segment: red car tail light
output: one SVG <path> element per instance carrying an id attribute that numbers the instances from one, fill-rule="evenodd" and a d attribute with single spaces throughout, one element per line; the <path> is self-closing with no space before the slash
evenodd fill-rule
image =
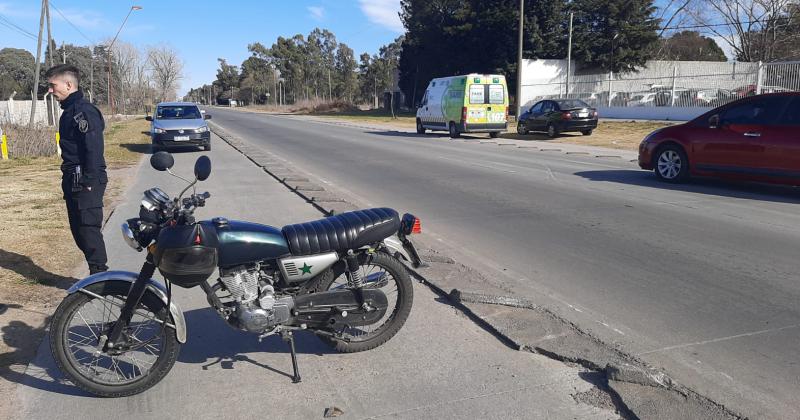
<path id="1" fill-rule="evenodd" d="M 462 107 L 461 120 L 462 123 L 467 122 L 467 107 Z"/>
<path id="2" fill-rule="evenodd" d="M 572 118 L 572 114 L 569 112 L 566 112 L 562 113 L 562 119 L 565 120 L 571 120 Z"/>

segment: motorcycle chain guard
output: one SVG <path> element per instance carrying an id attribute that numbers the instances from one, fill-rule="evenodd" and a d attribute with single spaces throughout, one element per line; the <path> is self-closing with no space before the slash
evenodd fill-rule
<path id="1" fill-rule="evenodd" d="M 315 293 L 295 297 L 295 309 L 296 314 L 294 320 L 295 325 L 305 324 L 309 327 L 330 327 L 345 323 L 350 326 L 362 326 L 376 323 L 384 316 L 388 305 L 387 296 L 380 290 L 362 288 L 358 290 L 346 289 Z M 364 304 L 370 309 L 365 309 L 359 303 L 358 293 L 362 294 Z"/>

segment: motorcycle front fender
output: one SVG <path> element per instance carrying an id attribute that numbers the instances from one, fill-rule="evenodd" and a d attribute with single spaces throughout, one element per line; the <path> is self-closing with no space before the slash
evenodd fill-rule
<path id="1" fill-rule="evenodd" d="M 135 282 L 138 276 L 136 273 L 124 271 L 108 271 L 95 274 L 80 280 L 67 290 L 68 294 L 72 294 L 80 291 L 89 294 L 85 288 L 91 285 L 102 282 L 111 281 L 123 281 L 131 283 Z M 182 311 L 173 299 L 170 303 L 170 313 L 174 322 L 174 327 L 177 341 L 182 344 L 186 342 L 187 335 L 185 318 Z M 166 304 L 168 300 L 166 288 L 160 283 L 153 279 L 148 279 L 146 289 L 157 296 Z"/>

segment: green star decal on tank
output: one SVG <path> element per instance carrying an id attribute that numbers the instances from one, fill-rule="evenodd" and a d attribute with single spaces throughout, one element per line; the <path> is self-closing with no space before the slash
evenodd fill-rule
<path id="1" fill-rule="evenodd" d="M 305 263 L 301 269 L 302 273 L 305 274 L 311 274 L 311 268 L 314 266 L 310 266 Z"/>

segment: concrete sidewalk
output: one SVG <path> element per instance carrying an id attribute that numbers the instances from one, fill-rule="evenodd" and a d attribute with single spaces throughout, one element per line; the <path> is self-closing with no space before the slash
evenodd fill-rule
<path id="1" fill-rule="evenodd" d="M 534 418 L 617 418 L 610 399 L 593 385 L 598 374 L 537 355 L 510 349 L 421 284 L 415 284 L 414 308 L 404 328 L 385 345 L 369 352 L 338 355 L 311 334 L 298 334 L 299 365 L 303 383 L 291 384 L 291 362 L 286 344 L 274 336 L 259 344 L 255 335 L 232 330 L 208 306 L 201 290 L 176 288 L 175 299 L 183 308 L 187 320 L 189 337 L 174 368 L 161 383 L 142 394 L 127 398 L 111 399 L 92 398 L 67 383 L 55 367 L 46 338 L 15 392 L 21 407 L 18 417 L 28 419 L 73 418 L 225 418 L 240 417 L 297 418 L 322 418 L 326 408 L 336 407 L 343 411 L 341 418 Z M 207 206 L 196 213 L 199 218 L 222 216 L 279 226 L 319 218 L 320 213 L 226 143 L 214 137 L 212 176 L 197 189 L 212 192 Z M 146 163 L 140 167 L 127 201 L 117 207 L 105 231 L 112 268 L 138 271 L 144 256 L 127 247 L 119 237 L 118 225 L 137 213 L 141 191 L 156 185 L 174 195 L 182 185 L 181 181 L 151 169 Z M 175 153 L 177 174 L 190 175 L 196 153 Z"/>

